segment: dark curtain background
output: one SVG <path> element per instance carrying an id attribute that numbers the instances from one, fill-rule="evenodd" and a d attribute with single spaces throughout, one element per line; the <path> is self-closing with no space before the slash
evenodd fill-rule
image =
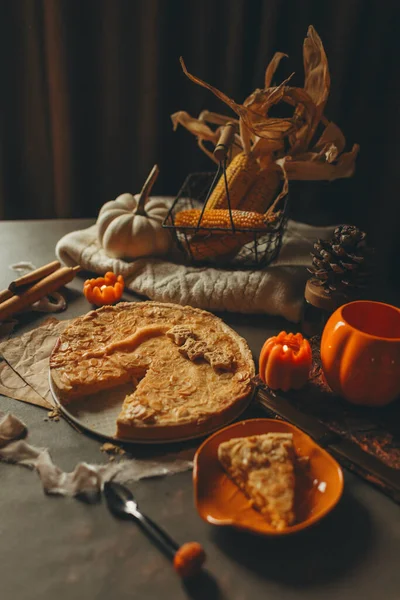
<path id="1" fill-rule="evenodd" d="M 311 222 L 350 221 L 366 229 L 379 250 L 379 260 L 400 267 L 398 232 L 400 224 L 398 174 L 400 169 L 399 120 L 400 91 L 398 61 L 399 1 L 392 0 L 286 0 L 0 0 L 1 78 L 0 175 L 0 219 L 72 217 L 95 217 L 102 203 L 125 191 L 138 192 L 151 166 L 157 161 L 161 171 L 154 193 L 175 194 L 187 173 L 194 170 L 210 169 L 211 163 L 197 148 L 194 138 L 182 128 L 173 133 L 169 115 L 183 109 L 196 116 L 204 108 L 226 113 L 228 109 L 207 91 L 191 83 L 182 73 L 178 59 L 182 54 L 189 70 L 240 101 L 263 82 L 265 66 L 277 49 L 289 54 L 277 73 L 278 82 L 295 70 L 294 84 L 303 84 L 302 45 L 309 24 L 313 24 L 322 38 L 330 65 L 332 89 L 325 114 L 342 128 L 350 145 L 356 142 L 362 145 L 354 178 L 332 183 L 294 183 L 290 191 L 293 216 Z M 396 268 L 390 268 L 387 277 L 395 279 Z"/>

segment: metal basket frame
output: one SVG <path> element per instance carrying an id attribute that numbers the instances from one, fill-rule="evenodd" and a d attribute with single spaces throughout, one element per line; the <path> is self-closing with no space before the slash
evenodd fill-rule
<path id="1" fill-rule="evenodd" d="M 243 228 L 235 227 L 233 220 L 230 203 L 229 191 L 225 180 L 228 202 L 228 208 L 232 225 L 229 229 L 221 227 L 202 227 L 201 222 L 209 197 L 217 182 L 221 172 L 225 173 L 225 165 L 221 165 L 216 173 L 210 172 L 197 172 L 189 174 L 184 181 L 163 222 L 163 227 L 170 229 L 178 248 L 189 260 L 195 266 L 212 266 L 247 269 L 264 268 L 278 256 L 282 241 L 282 236 L 287 220 L 288 194 L 281 201 L 280 217 L 266 228 Z M 241 233 L 253 234 L 253 239 L 246 243 L 234 257 L 218 257 L 199 259 L 194 257 L 191 250 L 191 242 L 190 235 L 202 232 L 204 241 L 214 239 L 217 234 L 221 240 L 221 233 L 234 235 Z M 197 226 L 176 227 L 174 219 L 176 213 L 187 208 L 202 208 Z"/>

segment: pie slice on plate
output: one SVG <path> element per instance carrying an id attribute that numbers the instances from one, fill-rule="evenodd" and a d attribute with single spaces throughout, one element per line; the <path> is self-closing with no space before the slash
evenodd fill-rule
<path id="1" fill-rule="evenodd" d="M 220 444 L 218 448 L 218 457 L 222 466 L 232 480 L 246 495 L 251 501 L 254 507 L 261 512 L 275 529 L 280 530 L 293 524 L 295 519 L 294 508 L 295 475 L 294 471 L 295 455 L 293 443 L 293 435 L 289 433 L 269 433 L 247 437 L 235 438 Z"/>

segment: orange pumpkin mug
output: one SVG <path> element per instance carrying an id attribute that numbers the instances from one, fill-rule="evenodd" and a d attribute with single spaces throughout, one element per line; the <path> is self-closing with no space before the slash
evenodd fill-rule
<path id="1" fill-rule="evenodd" d="M 343 305 L 334 312 L 326 323 L 321 340 L 321 359 L 323 371 L 328 384 L 335 393 L 355 404 L 371 406 L 384 406 L 400 396 L 400 309 L 391 305 L 374 301 L 360 300 Z"/>

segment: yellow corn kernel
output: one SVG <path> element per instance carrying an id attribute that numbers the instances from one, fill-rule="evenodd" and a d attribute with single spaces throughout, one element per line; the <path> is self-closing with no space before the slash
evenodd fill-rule
<path id="1" fill-rule="evenodd" d="M 232 229 L 231 214 L 233 222 L 235 228 L 240 229 L 266 229 L 265 218 L 263 214 L 257 212 L 253 212 L 238 210 L 232 210 L 230 215 L 229 209 L 219 209 L 205 210 L 199 225 L 199 221 L 201 213 L 201 209 L 189 209 L 177 213 L 175 217 L 175 227 L 194 227 L 198 226 L 205 229 L 209 228 Z"/>
<path id="2" fill-rule="evenodd" d="M 259 166 L 257 160 L 252 156 L 242 152 L 237 154 L 226 169 L 226 175 L 231 209 L 237 208 L 239 204 L 251 186 L 259 170 Z M 210 196 L 207 205 L 207 209 L 224 208 L 228 208 L 228 200 L 225 185 L 225 179 L 222 174 Z"/>
<path id="3" fill-rule="evenodd" d="M 206 260 L 211 258 L 235 256 L 242 246 L 253 240 L 255 234 L 251 233 L 240 233 L 238 234 L 227 234 L 219 236 L 213 236 L 208 239 L 204 239 L 204 236 L 194 236 L 190 242 L 190 250 L 192 257 L 196 260 Z"/>
<path id="4" fill-rule="evenodd" d="M 264 213 L 272 203 L 279 191 L 281 180 L 279 171 L 273 168 L 266 168 L 258 173 L 250 188 L 238 205 L 239 210 L 256 211 L 260 213 Z"/>

